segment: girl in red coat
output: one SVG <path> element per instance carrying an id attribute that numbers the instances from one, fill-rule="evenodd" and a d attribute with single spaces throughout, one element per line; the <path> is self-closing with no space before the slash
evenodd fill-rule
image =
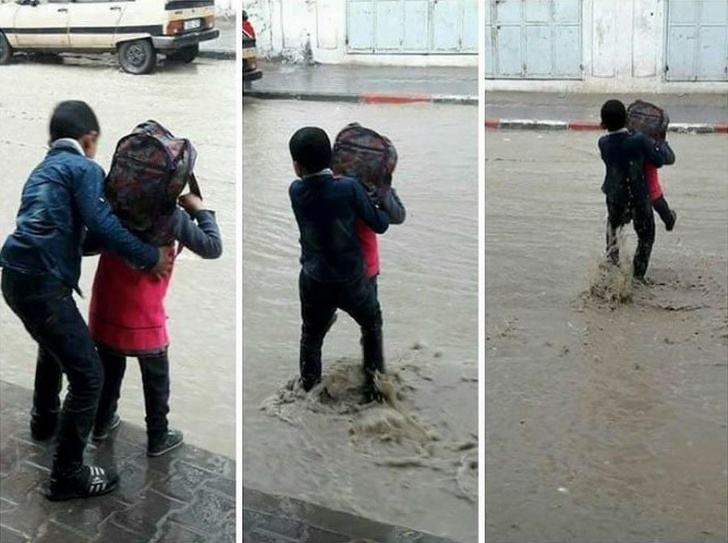
<path id="1" fill-rule="evenodd" d="M 672 231 L 676 223 L 677 215 L 675 211 L 670 208 L 664 196 L 659 180 L 657 167 L 649 162 L 645 162 L 644 167 L 644 175 L 648 186 L 651 205 L 658 214 L 665 225 L 666 231 Z"/>
<path id="2" fill-rule="evenodd" d="M 122 259 L 108 252 L 102 252 L 99 261 L 94 281 L 89 316 L 89 328 L 104 366 L 105 380 L 99 403 L 92 437 L 97 440 L 105 440 L 122 421 L 116 410 L 128 356 L 137 357 L 140 366 L 143 384 L 148 442 L 147 452 L 149 456 L 159 456 L 183 444 L 183 433 L 168 428 L 169 396 L 170 386 L 168 352 L 169 341 L 166 326 L 164 301 L 171 277 L 157 278 L 133 268 Z M 170 229 L 174 246 L 186 248 L 205 259 L 215 259 L 221 256 L 222 244 L 214 212 L 204 208 L 202 201 L 197 195 L 187 194 L 179 198 L 179 205 L 171 219 Z M 171 255 L 178 254 L 178 248 L 169 247 Z"/>

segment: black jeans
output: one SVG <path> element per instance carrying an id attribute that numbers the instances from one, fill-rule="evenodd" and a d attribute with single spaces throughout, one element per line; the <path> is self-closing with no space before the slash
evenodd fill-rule
<path id="1" fill-rule="evenodd" d="M 321 352 L 323 342 L 337 308 L 347 312 L 361 328 L 364 368 L 372 376 L 375 370 L 384 371 L 384 362 L 382 332 L 382 315 L 376 292 L 376 283 L 365 277 L 342 283 L 323 283 L 313 280 L 301 271 L 299 278 L 299 288 L 301 305 L 302 329 L 300 347 L 300 373 L 305 385 L 311 385 L 320 379 L 322 371 Z"/>
<path id="2" fill-rule="evenodd" d="M 638 242 L 633 261 L 633 275 L 637 278 L 644 278 L 649 262 L 655 238 L 655 228 L 653 208 L 646 197 L 632 198 L 624 191 L 624 193 L 607 196 L 608 221 L 606 239 L 606 250 L 608 259 L 615 263 L 619 263 L 619 252 L 617 231 L 625 225 L 625 215 L 627 211 L 631 210 L 634 229 L 638 237 Z"/>
<path id="3" fill-rule="evenodd" d="M 658 198 L 652 202 L 653 209 L 657 212 L 664 224 L 669 227 L 674 221 L 670 207 L 663 195 Z"/>
<path id="4" fill-rule="evenodd" d="M 68 379 L 68 393 L 63 403 L 56 435 L 57 441 L 51 473 L 52 478 L 71 477 L 79 472 L 83 464 L 83 453 L 93 424 L 103 380 L 103 368 L 86 324 L 73 299 L 72 290 L 50 275 L 28 275 L 4 268 L 2 275 L 2 293 L 9 307 L 21 320 L 27 330 L 39 346 L 35 381 L 34 408 L 38 415 L 52 417 L 57 410 L 62 372 Z"/>
<path id="5" fill-rule="evenodd" d="M 149 438 L 153 439 L 166 435 L 168 428 L 168 422 L 170 386 L 168 354 L 166 350 L 156 354 L 137 357 L 140 367 L 144 393 L 147 433 Z M 98 350 L 103 364 L 105 377 L 95 423 L 97 428 L 108 422 L 117 410 L 122 383 L 126 368 L 126 357 L 100 346 Z"/>

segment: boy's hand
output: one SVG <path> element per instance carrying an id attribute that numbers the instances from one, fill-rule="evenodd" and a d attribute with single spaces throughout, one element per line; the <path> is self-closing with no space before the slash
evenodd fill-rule
<path id="1" fill-rule="evenodd" d="M 174 261 L 174 255 L 173 248 L 168 246 L 158 247 L 159 258 L 157 264 L 150 272 L 159 278 L 169 275 Z"/>
<path id="2" fill-rule="evenodd" d="M 205 208 L 202 200 L 199 196 L 189 193 L 184 195 L 180 196 L 178 202 L 181 207 L 190 213 L 193 214 Z"/>

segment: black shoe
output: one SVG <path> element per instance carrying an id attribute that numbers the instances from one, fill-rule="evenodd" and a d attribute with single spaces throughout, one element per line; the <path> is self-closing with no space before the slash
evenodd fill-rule
<path id="1" fill-rule="evenodd" d="M 677 218 L 677 214 L 674 210 L 670 210 L 670 217 L 671 217 L 669 221 L 665 223 L 665 227 L 668 232 L 673 230 L 676 223 Z"/>
<path id="2" fill-rule="evenodd" d="M 46 492 L 46 497 L 52 501 L 63 501 L 67 500 L 100 496 L 107 494 L 115 490 L 119 484 L 119 475 L 112 469 L 86 465 L 82 467 L 81 471 L 75 476 L 68 478 L 52 478 Z"/>
<path id="3" fill-rule="evenodd" d="M 384 403 L 384 397 L 376 383 L 375 373 L 365 369 L 365 373 L 363 390 L 365 403 L 370 403 L 375 402 L 380 403 Z"/>
<path id="4" fill-rule="evenodd" d="M 299 379 L 300 384 L 304 391 L 307 392 L 311 391 L 315 386 L 321 382 L 321 377 L 301 376 Z"/>
<path id="5" fill-rule="evenodd" d="M 107 439 L 115 429 L 119 427 L 122 421 L 118 413 L 114 413 L 111 418 L 107 422 L 100 426 L 95 427 L 92 434 L 92 439 L 96 441 L 102 441 Z"/>
<path id="6" fill-rule="evenodd" d="M 48 415 L 41 417 L 33 410 L 30 423 L 30 430 L 32 439 L 39 441 L 46 441 L 50 439 L 54 436 L 57 424 L 58 418 L 56 414 Z"/>
<path id="7" fill-rule="evenodd" d="M 165 454 L 182 445 L 184 441 L 182 432 L 177 430 L 167 430 L 165 433 L 158 437 L 149 437 L 147 456 L 152 457 L 157 457 Z"/>

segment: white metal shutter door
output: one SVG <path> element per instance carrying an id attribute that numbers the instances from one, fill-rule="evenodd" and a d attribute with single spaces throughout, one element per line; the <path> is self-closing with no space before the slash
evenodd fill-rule
<path id="1" fill-rule="evenodd" d="M 667 24 L 666 79 L 670 81 L 728 81 L 728 0 L 669 0 Z"/>
<path id="2" fill-rule="evenodd" d="M 347 0 L 347 50 L 352 53 L 411 54 L 447 54 L 478 53 L 478 0 Z"/>
<path id="3" fill-rule="evenodd" d="M 374 48 L 374 4 L 373 0 L 347 0 L 347 47 L 349 51 L 362 52 L 371 52 Z"/>
<path id="4" fill-rule="evenodd" d="M 524 76 L 524 69 L 522 45 L 522 0 L 490 0 L 491 5 L 492 21 L 492 39 L 494 76 L 505 78 L 519 78 Z"/>
<path id="5" fill-rule="evenodd" d="M 486 24 L 486 77 L 496 78 L 555 79 L 582 79 L 582 0 L 490 0 Z"/>

